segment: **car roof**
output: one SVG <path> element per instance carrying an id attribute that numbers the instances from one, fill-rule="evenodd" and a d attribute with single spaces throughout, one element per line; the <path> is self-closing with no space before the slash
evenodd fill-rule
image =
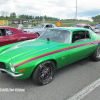
<path id="1" fill-rule="evenodd" d="M 69 31 L 76 30 L 74 31 L 79 30 L 90 30 L 88 29 L 75 27 L 55 27 L 57 28 L 50 28 L 53 29 L 66 30 L 71 30 Z"/>
<path id="2" fill-rule="evenodd" d="M 4 29 L 8 29 L 14 32 L 15 33 L 23 33 L 23 32 L 15 28 L 7 26 L 0 26 L 0 30 L 2 27 Z"/>
<path id="3" fill-rule="evenodd" d="M 77 24 L 75 25 L 88 25 L 90 24 L 79 23 Z"/>
<path id="4" fill-rule="evenodd" d="M 39 23 L 45 25 L 49 24 L 53 24 L 51 23 Z"/>
<path id="5" fill-rule="evenodd" d="M 10 29 L 14 27 L 5 26 L 0 26 L 0 28 L 5 28 Z M 14 28 L 14 29 L 15 29 L 16 28 Z"/>
<path id="6" fill-rule="evenodd" d="M 75 25 L 86 26 L 91 26 L 88 24 L 73 24 Z"/>

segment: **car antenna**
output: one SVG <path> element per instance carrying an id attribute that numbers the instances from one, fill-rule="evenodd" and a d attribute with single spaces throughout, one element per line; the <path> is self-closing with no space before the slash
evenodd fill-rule
<path id="1" fill-rule="evenodd" d="M 47 38 L 47 41 L 49 41 L 49 38 Z"/>

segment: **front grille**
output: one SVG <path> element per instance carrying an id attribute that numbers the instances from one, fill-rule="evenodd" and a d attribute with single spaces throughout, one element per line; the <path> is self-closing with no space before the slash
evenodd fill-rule
<path id="1" fill-rule="evenodd" d="M 1 62 L 0 63 L 0 68 L 5 69 L 6 69 L 6 67 L 5 63 Z"/>

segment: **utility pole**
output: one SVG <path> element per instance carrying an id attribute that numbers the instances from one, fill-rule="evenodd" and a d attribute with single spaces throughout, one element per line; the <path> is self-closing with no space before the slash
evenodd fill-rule
<path id="1" fill-rule="evenodd" d="M 76 21 L 77 19 L 77 0 L 76 1 Z"/>

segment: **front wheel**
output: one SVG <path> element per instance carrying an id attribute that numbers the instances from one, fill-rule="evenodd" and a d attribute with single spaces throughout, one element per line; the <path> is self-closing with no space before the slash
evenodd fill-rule
<path id="1" fill-rule="evenodd" d="M 56 69 L 54 62 L 50 61 L 47 61 L 40 63 L 36 68 L 33 73 L 32 77 L 35 83 L 39 85 L 44 85 L 52 81 L 53 77 L 55 73 Z"/>
<path id="2" fill-rule="evenodd" d="M 90 57 L 93 61 L 100 61 L 100 45 L 98 45 L 98 46 L 94 52 Z"/>
<path id="3" fill-rule="evenodd" d="M 40 34 L 38 32 L 34 33 L 38 35 L 39 38 Z"/>

